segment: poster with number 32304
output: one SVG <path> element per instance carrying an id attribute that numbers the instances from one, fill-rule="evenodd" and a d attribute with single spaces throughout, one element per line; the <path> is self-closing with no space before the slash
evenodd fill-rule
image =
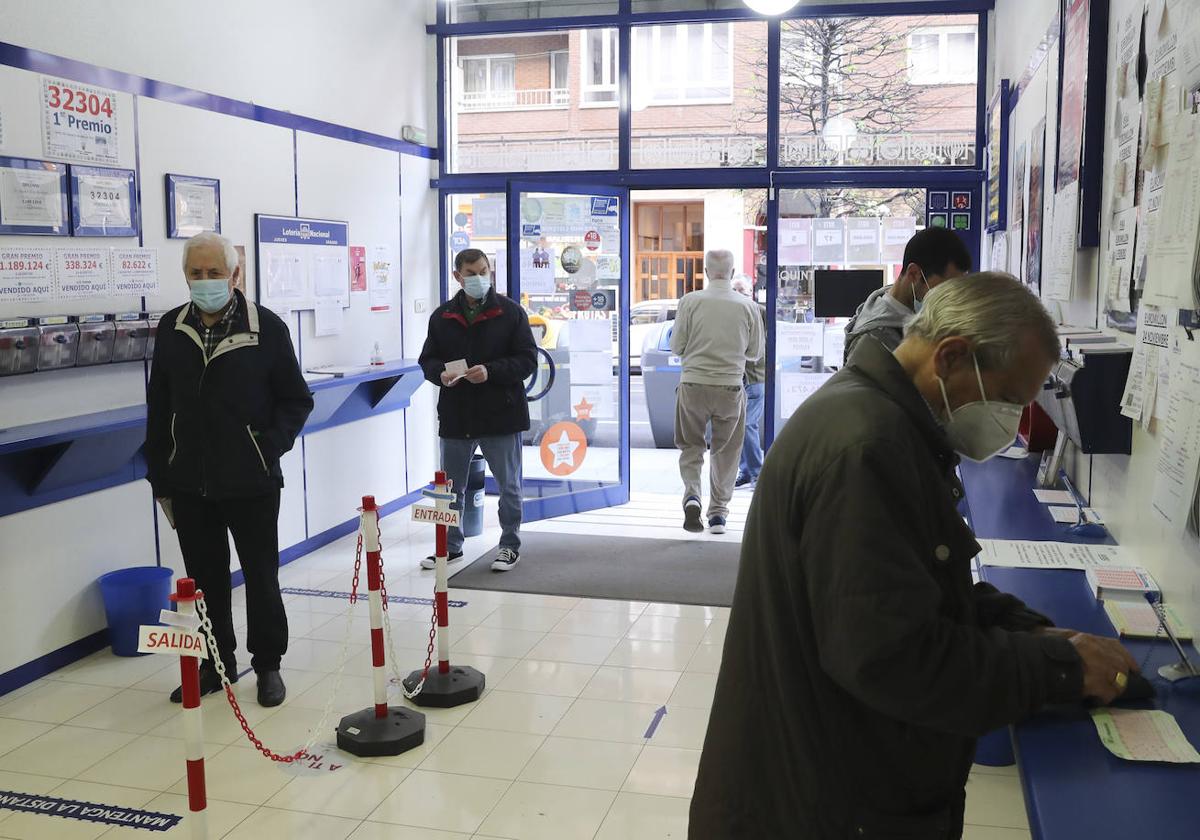
<path id="1" fill-rule="evenodd" d="M 76 83 L 54 77 L 42 76 L 43 148 L 46 157 L 92 163 L 115 165 L 119 163 L 120 151 L 118 136 L 118 98 L 114 91 Z"/>

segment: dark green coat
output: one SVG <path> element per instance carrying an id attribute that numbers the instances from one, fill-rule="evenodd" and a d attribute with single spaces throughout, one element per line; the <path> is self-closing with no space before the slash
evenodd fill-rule
<path id="1" fill-rule="evenodd" d="M 691 809 L 689 837 L 830 840 L 873 838 L 944 840 L 961 835 L 965 787 L 978 735 L 1028 717 L 1048 703 L 1079 700 L 1082 687 L 1081 663 L 1067 639 L 1028 632 L 1047 621 L 1010 596 L 972 581 L 971 562 L 980 547 L 957 510 L 963 491 L 955 475 L 956 459 L 937 420 L 895 358 L 877 340 L 862 340 L 848 364 L 794 414 L 769 451 L 751 507 L 720 673 Z"/>

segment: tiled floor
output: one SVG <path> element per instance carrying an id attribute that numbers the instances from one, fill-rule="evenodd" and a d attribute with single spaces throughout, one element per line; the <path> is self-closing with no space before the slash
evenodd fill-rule
<path id="1" fill-rule="evenodd" d="M 489 688 L 481 702 L 454 710 L 428 710 L 425 745 L 397 757 L 357 760 L 332 747 L 332 722 L 317 749 L 344 766 L 324 774 L 290 774 L 258 755 L 247 742 L 222 695 L 205 698 L 204 714 L 211 837 L 263 840 L 466 840 L 471 837 L 516 840 L 679 840 L 686 836 L 687 810 L 718 669 L 728 610 L 719 608 L 460 591 L 451 595 L 469 603 L 452 611 L 454 661 L 485 671 Z M 177 662 L 160 656 L 118 660 L 105 651 L 0 699 L 0 789 L 178 814 L 187 813 L 182 724 L 165 694 L 176 684 Z M 249 721 L 266 743 L 282 753 L 304 743 L 333 688 L 346 624 L 344 603 L 332 599 L 287 595 L 292 642 L 284 664 L 290 699 L 278 710 L 257 707 L 252 674 L 237 685 Z M 1019 782 L 1013 770 L 977 768 L 969 786 L 967 840 L 1021 840 L 1029 837 Z M 431 534 L 395 518 L 383 524 L 389 594 L 430 597 L 433 577 L 416 569 Z M 0 838 L 39 840 L 163 836 L 142 830 L 0 810 Z M 354 546 L 348 538 L 285 567 L 280 576 L 289 587 L 347 590 Z M 349 661 L 335 708 L 341 714 L 371 703 L 365 606 L 353 610 Z M 391 605 L 394 642 L 404 673 L 424 662 L 428 607 Z M 634 508 L 669 508 L 662 498 L 638 495 Z M 651 740 L 644 735 L 658 707 L 669 710 Z M 481 551 L 496 541 L 491 531 L 468 547 Z M 166 836 L 189 837 L 184 823 Z"/>

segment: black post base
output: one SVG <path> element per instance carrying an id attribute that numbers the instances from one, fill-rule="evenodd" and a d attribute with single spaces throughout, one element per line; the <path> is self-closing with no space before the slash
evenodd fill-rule
<path id="1" fill-rule="evenodd" d="M 423 744 L 425 735 L 425 715 L 404 707 L 389 707 L 387 718 L 376 718 L 374 706 L 343 717 L 336 728 L 338 748 L 357 756 L 364 757 L 389 756 L 398 755 Z"/>
<path id="2" fill-rule="evenodd" d="M 430 670 L 423 689 L 412 701 L 416 705 L 424 707 L 441 708 L 451 708 L 478 700 L 484 691 L 486 679 L 484 674 L 474 668 L 466 666 L 451 666 L 448 674 L 440 674 L 433 665 Z M 411 673 L 403 682 L 405 689 L 411 692 L 420 681 L 424 669 L 419 669 Z"/>

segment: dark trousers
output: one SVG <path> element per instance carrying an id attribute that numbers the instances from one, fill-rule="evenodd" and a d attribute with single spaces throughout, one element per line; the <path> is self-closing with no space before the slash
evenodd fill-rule
<path id="1" fill-rule="evenodd" d="M 176 495 L 172 500 L 177 533 L 187 573 L 204 593 L 206 605 L 222 660 L 231 679 L 236 675 L 236 641 L 232 616 L 229 535 L 233 537 L 245 581 L 247 600 L 247 645 L 255 672 L 278 670 L 288 642 L 288 626 L 279 586 L 278 520 L 280 493 L 276 491 L 266 495 L 248 498 L 212 500 L 192 495 Z"/>

